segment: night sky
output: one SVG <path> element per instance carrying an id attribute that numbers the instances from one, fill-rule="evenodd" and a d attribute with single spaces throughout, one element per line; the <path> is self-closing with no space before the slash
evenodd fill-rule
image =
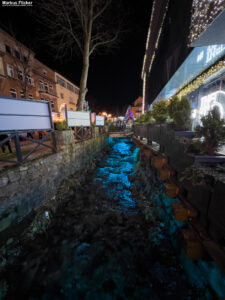
<path id="1" fill-rule="evenodd" d="M 123 0 L 125 9 L 126 27 L 126 31 L 122 36 L 119 46 L 112 53 L 103 55 L 94 54 L 91 58 L 88 81 L 88 91 L 87 98 L 92 105 L 97 109 L 103 109 L 113 113 L 120 114 L 126 109 L 127 105 L 131 104 L 138 96 L 142 95 L 142 89 L 141 72 L 150 17 L 152 4 L 152 0 Z M 77 56 L 61 61 L 54 60 L 52 55 L 45 43 L 36 39 L 41 33 L 44 35 L 45 28 L 41 28 L 40 26 L 29 13 L 28 8 L 21 8 L 1 7 L 0 20 L 0 25 L 4 30 L 11 24 L 19 40 L 29 47 L 31 45 L 38 59 L 54 70 L 56 70 L 79 86 L 79 82 L 81 71 L 81 57 Z M 37 2 L 32 2 L 37 6 Z"/>

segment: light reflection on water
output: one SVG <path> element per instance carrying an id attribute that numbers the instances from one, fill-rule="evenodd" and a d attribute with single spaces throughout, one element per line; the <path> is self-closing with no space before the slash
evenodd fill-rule
<path id="1" fill-rule="evenodd" d="M 109 148 L 109 152 L 101 162 L 101 166 L 96 170 L 96 177 L 94 181 L 97 183 L 101 183 L 101 188 L 108 196 L 112 200 L 119 210 L 126 212 L 134 212 L 135 210 L 136 204 L 129 189 L 131 185 L 129 178 L 129 176 L 134 174 L 136 164 L 139 151 L 132 142 L 131 139 L 119 138 L 109 138 L 107 144 Z"/>

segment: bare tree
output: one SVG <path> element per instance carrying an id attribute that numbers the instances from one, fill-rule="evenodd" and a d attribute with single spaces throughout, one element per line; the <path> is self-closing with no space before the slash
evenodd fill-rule
<path id="1" fill-rule="evenodd" d="M 27 98 L 27 93 L 29 89 L 29 87 L 33 84 L 31 74 L 33 67 L 32 57 L 32 53 L 31 49 L 27 48 L 24 47 L 21 43 L 16 40 L 15 39 L 15 43 L 17 54 L 12 55 L 13 59 L 14 66 L 15 68 L 17 73 L 18 79 L 21 89 L 21 97 L 23 98 Z"/>
<path id="2" fill-rule="evenodd" d="M 80 81 L 80 87 L 78 103 L 78 110 L 83 110 L 83 107 L 87 90 L 87 82 L 90 59 L 90 57 L 99 47 L 111 48 L 116 42 L 121 31 L 121 23 L 122 19 L 120 16 L 120 0 L 63 0 L 58 1 L 52 0 L 40 0 L 41 4 L 38 11 L 38 20 L 48 28 L 47 38 L 60 56 L 68 54 L 68 50 L 72 54 L 77 47 L 82 55 L 82 69 Z"/>

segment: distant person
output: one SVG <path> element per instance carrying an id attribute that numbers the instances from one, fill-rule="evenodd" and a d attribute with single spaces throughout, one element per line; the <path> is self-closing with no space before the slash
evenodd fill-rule
<path id="1" fill-rule="evenodd" d="M 42 131 L 38 131 L 39 136 L 39 140 L 41 140 L 43 136 L 43 132 Z"/>
<path id="2" fill-rule="evenodd" d="M 5 145 L 9 146 L 8 147 L 9 152 L 12 153 L 11 144 L 10 146 L 10 141 L 5 142 L 2 146 L 1 144 L 2 152 L 5 153 Z M 8 137 L 8 135 L 0 135 L 0 141 L 2 141 Z"/>
<path id="3" fill-rule="evenodd" d="M 27 135 L 27 137 L 33 139 L 33 136 L 31 132 L 28 132 Z"/>

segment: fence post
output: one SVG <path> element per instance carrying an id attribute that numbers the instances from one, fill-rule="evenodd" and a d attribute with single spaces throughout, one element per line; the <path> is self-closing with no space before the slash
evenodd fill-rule
<path id="1" fill-rule="evenodd" d="M 51 127 L 52 128 L 51 131 L 52 140 L 54 151 L 55 152 L 57 152 L 57 145 L 55 136 L 54 125 L 52 117 L 52 111 L 50 102 L 48 102 L 48 106 L 50 119 Z"/>
<path id="2" fill-rule="evenodd" d="M 16 133 L 14 139 L 15 146 L 16 150 L 17 158 L 18 162 L 21 163 L 23 162 L 22 154 L 20 144 L 19 136 L 17 132 Z"/>

